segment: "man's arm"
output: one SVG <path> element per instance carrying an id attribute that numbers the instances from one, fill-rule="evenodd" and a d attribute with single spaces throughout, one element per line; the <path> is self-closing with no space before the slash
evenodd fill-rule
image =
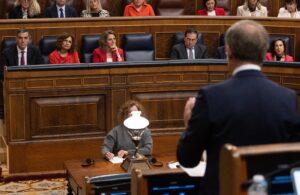
<path id="1" fill-rule="evenodd" d="M 171 50 L 170 57 L 172 59 L 179 59 L 178 48 L 177 50 L 176 46 L 177 45 L 173 46 Z"/>
<path id="2" fill-rule="evenodd" d="M 182 134 L 177 147 L 177 158 L 180 164 L 186 167 L 192 167 L 196 166 L 200 162 L 204 149 L 206 149 L 208 142 L 210 138 L 210 123 L 208 113 L 208 106 L 205 98 L 201 90 L 196 99 L 195 105 L 192 109 L 192 113 L 190 119 L 188 119 L 188 115 L 189 114 L 185 113 L 185 118 L 188 122 L 188 126 Z M 187 102 L 186 110 L 190 107 L 192 107 L 187 104 L 191 104 L 192 99 Z M 184 111 L 188 112 L 188 110 Z"/>

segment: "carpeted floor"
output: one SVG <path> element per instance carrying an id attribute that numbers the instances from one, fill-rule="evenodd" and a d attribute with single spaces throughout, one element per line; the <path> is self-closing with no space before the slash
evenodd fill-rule
<path id="1" fill-rule="evenodd" d="M 5 184 L 0 184 L 0 194 L 21 195 L 66 195 L 67 193 L 67 182 L 65 178 L 57 178 L 59 179 L 41 180 L 30 180 L 26 181 L 12 182 Z"/>

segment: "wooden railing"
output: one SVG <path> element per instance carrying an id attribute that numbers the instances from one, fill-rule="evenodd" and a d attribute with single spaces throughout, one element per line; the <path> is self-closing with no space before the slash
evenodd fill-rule
<path id="1" fill-rule="evenodd" d="M 111 128 L 117 125 L 117 115 L 118 109 L 126 100 L 133 99 L 140 101 L 146 109 L 148 117 L 151 123 L 150 127 L 154 140 L 154 152 L 164 154 L 175 154 L 178 137 L 183 129 L 183 122 L 182 117 L 184 105 L 188 97 L 195 96 L 200 87 L 209 84 L 220 82 L 229 77 L 225 61 L 211 60 L 196 60 L 192 62 L 184 61 L 129 62 L 105 64 L 57 65 L 53 65 L 14 67 L 5 68 L 4 87 L 5 121 L 5 138 L 8 145 L 8 155 L 9 171 L 13 173 L 57 170 L 62 169 L 63 161 L 71 159 L 100 158 L 100 148 L 103 138 Z M 263 70 L 269 78 L 300 93 L 300 64 L 271 63 L 264 66 Z"/>

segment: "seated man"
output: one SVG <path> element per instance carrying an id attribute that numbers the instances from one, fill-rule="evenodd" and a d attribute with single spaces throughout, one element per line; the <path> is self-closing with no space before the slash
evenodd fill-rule
<path id="1" fill-rule="evenodd" d="M 207 58 L 207 47 L 201 44 L 197 44 L 197 42 L 198 32 L 194 29 L 187 29 L 185 32 L 184 43 L 181 43 L 174 45 L 171 51 L 170 58 L 173 59 L 198 59 Z"/>
<path id="2" fill-rule="evenodd" d="M 124 16 L 155 16 L 155 14 L 153 10 L 152 6 L 146 3 L 145 0 L 132 0 L 132 3 L 131 3 L 125 7 L 124 14 Z"/>
<path id="3" fill-rule="evenodd" d="M 16 66 L 27 65 L 44 64 L 44 61 L 40 52 L 36 47 L 30 44 L 29 45 L 30 40 L 30 36 L 28 30 L 21 29 L 17 31 L 16 44 L 11 47 L 4 49 L 1 55 L 0 66 L 1 64 L 1 75 L 3 72 L 3 67 L 6 66 Z"/>
<path id="4" fill-rule="evenodd" d="M 72 7 L 68 5 L 66 5 L 66 0 L 56 0 L 56 4 L 55 4 L 51 6 L 46 8 L 45 13 L 45 17 L 48 18 L 61 18 L 74 17 L 78 17 L 77 11 Z"/>

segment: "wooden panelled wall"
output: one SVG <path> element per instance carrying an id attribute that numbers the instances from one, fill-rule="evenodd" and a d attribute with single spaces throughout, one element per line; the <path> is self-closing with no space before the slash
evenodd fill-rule
<path id="1" fill-rule="evenodd" d="M 210 83 L 215 83 L 226 79 L 228 75 L 226 64 L 217 62 L 208 62 L 199 60 L 192 64 L 187 62 L 174 62 L 158 61 L 150 63 L 132 64 L 125 63 L 108 66 L 102 65 L 77 65 L 77 68 L 73 66 L 46 66 L 42 69 L 28 70 L 28 67 L 10 67 L 10 71 L 5 71 L 4 91 L 5 99 L 5 136 L 8 147 L 8 163 L 10 173 L 62 170 L 64 161 L 72 159 L 100 158 L 100 148 L 103 138 L 111 128 L 117 124 L 116 118 L 119 106 L 123 104 L 126 100 L 133 99 L 140 101 L 145 107 L 149 119 L 154 141 L 154 154 L 175 154 L 178 137 L 183 129 L 183 122 L 182 117 L 184 105 L 188 97 L 196 95 L 199 88 Z M 265 67 L 263 71 L 273 80 L 283 85 L 295 89 L 300 95 L 300 67 L 287 67 L 283 66 Z M 36 66 L 32 68 L 42 68 Z"/>
<path id="2" fill-rule="evenodd" d="M 221 34 L 226 32 L 227 28 L 232 24 L 241 19 L 245 19 L 246 18 L 232 17 L 215 18 L 213 17 L 187 16 L 185 17 L 171 17 L 131 18 L 117 17 L 100 19 L 96 18 L 82 20 L 84 19 L 61 19 L 58 23 L 57 19 L 43 19 L 21 20 L 0 20 L 0 40 L 8 38 L 14 37 L 17 29 L 22 28 L 26 28 L 30 30 L 32 36 L 32 40 L 34 44 L 38 45 L 39 41 L 43 36 L 54 35 L 59 35 L 65 32 L 71 33 L 75 36 L 77 47 L 81 48 L 81 39 L 83 35 L 92 34 L 98 34 L 108 29 L 112 29 L 117 33 L 119 45 L 122 47 L 122 35 L 136 33 L 148 33 L 152 34 L 154 38 L 155 56 L 156 60 L 168 59 L 174 33 L 183 31 L 188 27 L 193 27 L 202 32 L 204 39 L 204 43 L 208 46 L 209 56 L 211 57 L 215 56 L 216 50 L 219 45 L 219 38 Z M 291 40 L 292 48 L 291 46 L 292 55 L 295 56 L 296 60 L 300 61 L 300 20 L 294 19 L 262 18 L 256 18 L 257 21 L 263 24 L 272 35 L 280 35 L 289 36 Z"/>

